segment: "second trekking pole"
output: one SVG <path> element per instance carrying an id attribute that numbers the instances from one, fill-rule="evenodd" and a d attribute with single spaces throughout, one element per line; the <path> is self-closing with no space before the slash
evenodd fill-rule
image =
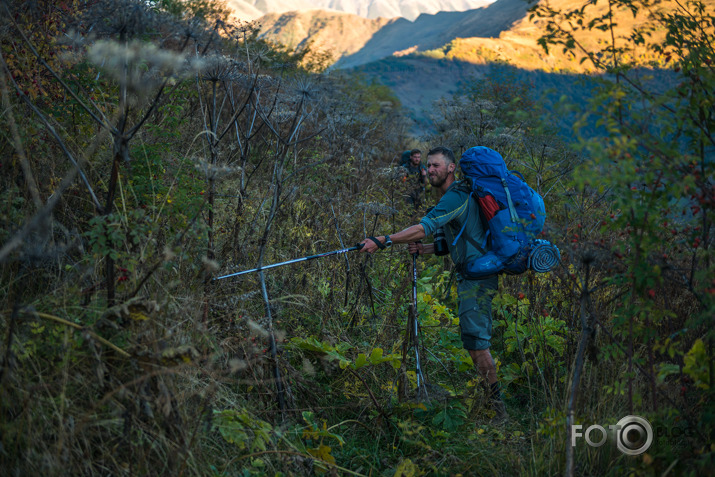
<path id="1" fill-rule="evenodd" d="M 343 254 L 352 251 L 359 250 L 364 246 L 361 244 L 357 244 L 356 246 L 309 256 L 299 258 L 251 269 L 233 273 L 213 278 L 213 280 L 219 280 L 223 279 L 260 271 L 282 266 L 299 262 L 311 260 L 316 258 L 320 258 L 338 254 Z"/>
<path id="2" fill-rule="evenodd" d="M 410 331 L 412 335 L 412 340 L 415 352 L 416 362 L 416 377 L 418 397 L 428 398 L 427 389 L 424 374 L 422 368 L 419 347 L 419 327 L 417 305 L 417 273 L 416 266 L 418 253 L 414 253 L 413 255 L 412 269 L 413 273 L 412 280 L 412 300 L 413 310 Z"/>

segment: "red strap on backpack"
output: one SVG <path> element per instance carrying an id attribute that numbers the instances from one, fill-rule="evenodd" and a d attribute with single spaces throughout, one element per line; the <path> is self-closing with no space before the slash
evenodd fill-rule
<path id="1" fill-rule="evenodd" d="M 490 221 L 496 214 L 500 209 L 499 205 L 495 199 L 492 195 L 487 195 L 483 197 L 478 197 L 478 203 L 486 221 Z"/>

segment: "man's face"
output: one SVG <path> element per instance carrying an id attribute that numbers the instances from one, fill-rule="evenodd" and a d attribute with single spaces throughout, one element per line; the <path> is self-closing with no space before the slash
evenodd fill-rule
<path id="1" fill-rule="evenodd" d="M 411 163 L 415 166 L 419 165 L 421 161 L 421 153 L 415 153 L 410 156 Z"/>
<path id="2" fill-rule="evenodd" d="M 428 180 L 432 186 L 438 188 L 442 186 L 445 182 L 450 173 L 454 171 L 454 165 L 448 162 L 444 156 L 441 153 L 428 156 L 427 167 Z"/>

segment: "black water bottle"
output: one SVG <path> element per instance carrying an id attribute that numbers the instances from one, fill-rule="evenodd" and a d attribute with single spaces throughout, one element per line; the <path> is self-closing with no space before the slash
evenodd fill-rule
<path id="1" fill-rule="evenodd" d="M 449 252 L 447 245 L 447 243 L 444 232 L 442 228 L 438 228 L 434 233 L 434 253 L 439 256 L 447 255 Z"/>

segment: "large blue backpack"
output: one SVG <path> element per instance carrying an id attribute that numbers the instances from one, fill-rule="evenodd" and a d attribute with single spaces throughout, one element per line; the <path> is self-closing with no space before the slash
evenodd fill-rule
<path id="1" fill-rule="evenodd" d="M 462 273 L 466 278 L 477 279 L 500 273 L 519 274 L 531 269 L 540 272 L 550 271 L 560 261 L 560 254 L 557 247 L 545 240 L 535 238 L 543 231 L 546 215 L 543 198 L 528 185 L 520 174 L 507 170 L 505 162 L 499 153 L 487 147 L 477 146 L 469 149 L 461 156 L 460 165 L 463 174 L 470 182 L 472 191 L 469 195 L 475 197 L 480 209 L 480 216 L 485 226 L 486 234 L 482 249 L 491 248 L 480 257 L 462 266 Z M 452 244 L 455 245 L 464 230 L 464 225 Z"/>

